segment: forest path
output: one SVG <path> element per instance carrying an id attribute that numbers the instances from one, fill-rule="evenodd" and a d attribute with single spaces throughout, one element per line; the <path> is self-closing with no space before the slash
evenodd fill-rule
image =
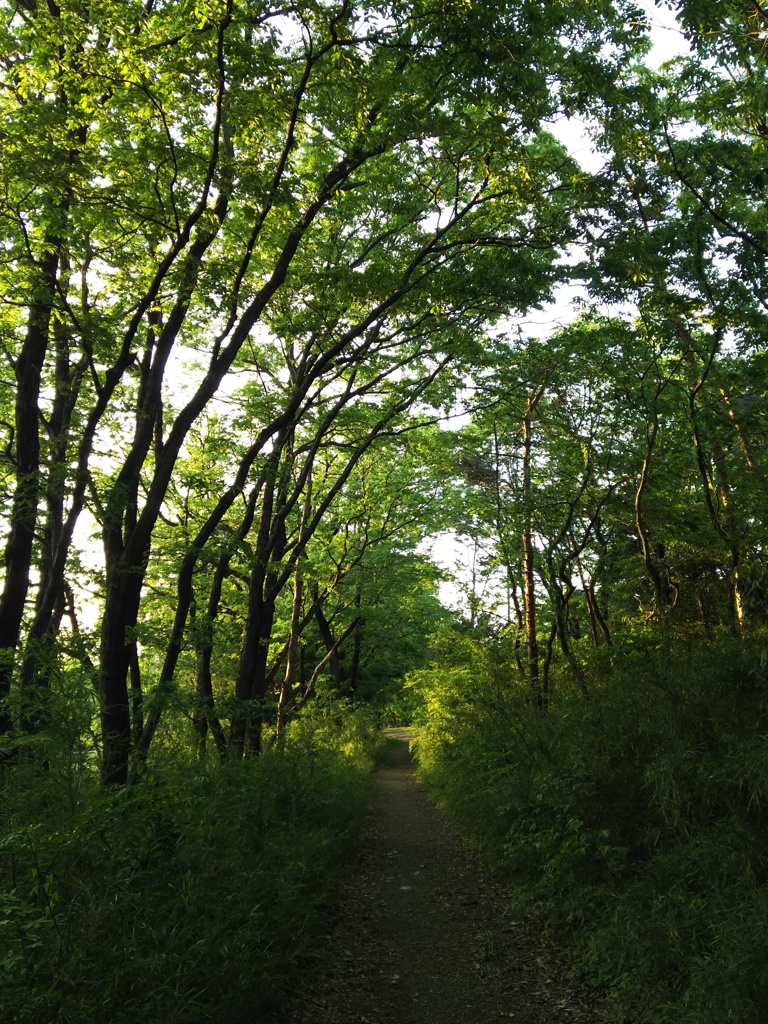
<path id="1" fill-rule="evenodd" d="M 518 1024 L 595 1024 L 606 1019 L 566 975 L 562 960 L 531 923 L 512 920 L 501 893 L 414 776 L 407 730 L 388 730 L 390 740 L 380 768 L 373 774 L 374 793 L 363 830 L 347 869 L 345 879 L 328 907 L 326 933 L 314 940 L 300 984 L 276 1022 L 283 1024 L 492 1024 L 503 1021 Z"/>

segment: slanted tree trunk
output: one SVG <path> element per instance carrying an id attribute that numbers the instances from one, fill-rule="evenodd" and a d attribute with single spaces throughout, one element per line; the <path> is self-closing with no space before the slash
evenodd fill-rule
<path id="1" fill-rule="evenodd" d="M 738 418 L 732 403 L 731 396 L 725 388 L 720 388 L 720 393 L 726 406 L 729 418 L 738 436 L 747 464 L 764 487 L 765 477 L 749 438 L 746 430 Z"/>
<path id="2" fill-rule="evenodd" d="M 342 663 L 342 656 L 339 649 L 338 641 L 334 638 L 332 629 L 324 613 L 316 586 L 313 593 L 313 610 L 318 629 L 329 656 L 328 666 L 333 680 L 338 689 L 343 689 L 346 678 Z"/>
<path id="3" fill-rule="evenodd" d="M 593 642 L 595 647 L 600 647 L 603 640 L 607 646 L 611 646 L 611 636 L 609 628 L 599 606 L 595 590 L 595 580 L 593 576 L 586 580 L 581 562 L 578 558 L 576 563 L 585 599 Z"/>

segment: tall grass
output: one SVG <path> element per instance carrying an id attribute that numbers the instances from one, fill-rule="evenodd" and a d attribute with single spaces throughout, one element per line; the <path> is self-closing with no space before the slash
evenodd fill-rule
<path id="1" fill-rule="evenodd" d="M 618 1019 L 666 1024 L 764 1024 L 768 1019 L 768 698 L 762 645 L 722 641 L 659 653 L 646 646 L 614 652 L 603 663 L 590 665 L 594 693 L 589 704 L 564 685 L 546 716 L 537 712 L 518 683 L 510 682 L 486 654 L 421 675 L 413 681 L 424 697 L 420 759 L 422 772 L 441 799 L 489 858 L 512 882 L 517 897 L 545 912 L 554 926 L 569 936 L 587 976 L 613 993 Z"/>
<path id="2" fill-rule="evenodd" d="M 223 767 L 204 767 L 191 759 L 163 758 L 137 788 L 105 796 L 80 779 L 75 800 L 62 798 L 63 782 L 26 761 L 5 776 L 6 814 L 0 848 L 0 1020 L 15 1024 L 108 1022 L 115 1024 L 221 1021 L 250 1023 L 272 1007 L 296 959 L 310 940 L 313 916 L 333 880 L 345 843 L 353 832 L 367 795 L 367 774 L 375 740 L 367 718 L 323 715 L 294 729 L 284 752 L 266 751 L 260 758 Z"/>

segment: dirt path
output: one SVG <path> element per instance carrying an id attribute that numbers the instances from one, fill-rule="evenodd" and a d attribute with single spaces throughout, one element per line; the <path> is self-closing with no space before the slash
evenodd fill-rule
<path id="1" fill-rule="evenodd" d="M 414 777 L 405 730 L 400 730 L 383 765 L 374 775 L 374 793 L 365 827 L 342 886 L 328 912 L 328 932 L 317 940 L 306 966 L 302 983 L 276 1024 L 492 1024 L 503 1021 L 518 1024 L 597 1024 L 605 1019 L 566 978 L 562 962 L 532 926 L 511 919 L 501 894 Z"/>

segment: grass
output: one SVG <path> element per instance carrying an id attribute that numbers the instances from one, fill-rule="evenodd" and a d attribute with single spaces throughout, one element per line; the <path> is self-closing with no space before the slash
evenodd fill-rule
<path id="1" fill-rule="evenodd" d="M 588 979 L 612 995 L 617 1018 L 639 1024 L 767 1024 L 768 1016 L 768 832 L 766 828 L 768 809 L 768 690 L 760 647 L 724 641 L 661 657 L 650 651 L 616 656 L 608 672 L 592 672 L 592 700 L 587 704 L 571 691 L 557 692 L 549 715 L 540 715 L 519 686 L 499 672 L 455 665 L 416 680 L 424 696 L 425 713 L 419 752 L 422 776 L 492 865 L 513 882 L 517 900 L 547 916 L 560 936 L 568 935 Z"/>
<path id="2" fill-rule="evenodd" d="M 257 759 L 220 768 L 173 760 L 151 772 L 139 787 L 106 796 L 86 785 L 74 806 L 56 802 L 56 782 L 26 766 L 26 779 L 15 778 L 0 848 L 0 1019 L 6 1024 L 109 1021 L 113 1024 L 196 1024 L 208 1021 L 250 1022 L 272 1009 L 298 958 L 312 940 L 314 916 L 334 878 L 367 799 L 369 770 L 378 744 L 367 721 L 346 717 L 346 721 L 301 723 L 283 752 L 269 751 Z M 26 799 L 20 799 L 19 782 L 26 785 Z"/>

